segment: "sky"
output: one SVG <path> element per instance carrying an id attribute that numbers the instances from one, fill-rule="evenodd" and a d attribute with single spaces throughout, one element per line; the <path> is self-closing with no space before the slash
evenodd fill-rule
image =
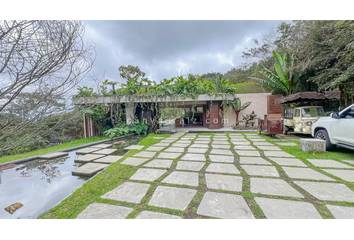
<path id="1" fill-rule="evenodd" d="M 146 77 L 157 82 L 165 78 L 169 79 L 178 75 L 191 73 L 201 75 L 210 72 L 219 72 L 224 73 L 245 61 L 240 57 L 245 48 L 254 46 L 252 39 L 259 39 L 265 33 L 279 25 L 282 21 L 246 21 L 236 20 L 232 21 L 220 20 L 193 21 L 183 20 L 174 21 L 160 20 L 151 20 L 147 21 L 137 20 L 133 21 L 123 20 L 94 20 L 86 21 L 86 28 L 84 38 L 86 44 L 91 42 L 95 44 L 96 54 L 96 59 L 92 70 L 80 85 L 94 86 L 93 78 L 112 81 L 125 82 L 119 75 L 118 66 L 127 65 L 139 66 L 140 70 L 146 73 Z"/>

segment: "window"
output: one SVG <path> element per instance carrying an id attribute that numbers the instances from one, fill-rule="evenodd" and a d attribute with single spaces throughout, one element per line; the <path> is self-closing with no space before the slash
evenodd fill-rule
<path id="1" fill-rule="evenodd" d="M 294 117 L 296 117 L 296 118 L 300 117 L 300 109 L 295 109 L 295 112 Z"/>
<path id="2" fill-rule="evenodd" d="M 302 111 L 302 116 L 305 117 L 314 117 L 325 116 L 325 114 L 323 108 L 303 108 Z"/>
<path id="3" fill-rule="evenodd" d="M 348 109 L 343 113 L 341 114 L 340 118 L 353 119 L 354 119 L 354 106 Z"/>

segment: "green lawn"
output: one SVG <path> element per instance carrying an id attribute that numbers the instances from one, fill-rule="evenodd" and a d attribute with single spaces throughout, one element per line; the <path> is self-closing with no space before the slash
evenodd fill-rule
<path id="1" fill-rule="evenodd" d="M 76 140 L 71 142 L 63 143 L 63 144 L 48 148 L 44 149 L 41 149 L 23 154 L 8 156 L 0 158 L 0 164 L 3 163 L 21 159 L 34 156 L 52 152 L 82 145 L 107 139 L 110 139 L 107 137 L 95 137 L 93 138 L 88 138 Z"/>

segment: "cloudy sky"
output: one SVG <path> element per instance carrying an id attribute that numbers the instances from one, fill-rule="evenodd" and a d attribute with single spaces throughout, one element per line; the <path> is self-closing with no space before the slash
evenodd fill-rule
<path id="1" fill-rule="evenodd" d="M 240 56 L 245 47 L 253 47 L 253 38 L 258 38 L 272 28 L 276 28 L 281 21 L 210 21 L 129 21 L 115 20 L 117 21 L 86 21 L 85 42 L 93 42 L 96 46 L 96 59 L 94 67 L 81 85 L 94 85 L 91 77 L 101 78 L 123 82 L 119 75 L 118 67 L 122 65 L 129 65 L 138 66 L 150 79 L 158 82 L 164 78 L 171 78 L 180 74 L 202 74 L 210 72 L 220 72 L 224 73 L 243 62 Z"/>

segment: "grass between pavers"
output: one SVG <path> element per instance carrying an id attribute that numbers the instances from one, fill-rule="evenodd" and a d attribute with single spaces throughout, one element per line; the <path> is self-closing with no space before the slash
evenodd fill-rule
<path id="1" fill-rule="evenodd" d="M 40 155 L 57 151 L 73 147 L 75 147 L 86 144 L 104 140 L 109 139 L 108 137 L 96 137 L 92 138 L 86 138 L 64 143 L 60 145 L 54 146 L 49 148 L 41 149 L 23 154 L 7 156 L 0 158 L 0 164 L 29 157 Z"/>

